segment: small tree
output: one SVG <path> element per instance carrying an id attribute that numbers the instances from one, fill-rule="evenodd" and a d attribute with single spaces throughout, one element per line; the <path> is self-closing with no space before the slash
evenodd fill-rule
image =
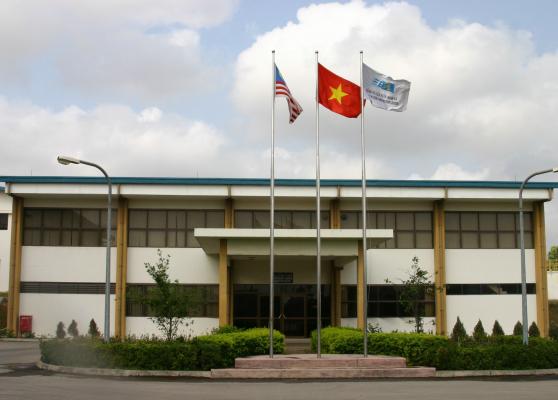
<path id="1" fill-rule="evenodd" d="M 513 329 L 513 335 L 516 336 L 522 336 L 523 332 L 523 327 L 521 322 L 519 320 L 515 325 Z"/>
<path id="2" fill-rule="evenodd" d="M 528 330 L 528 333 L 529 337 L 540 337 L 540 332 L 538 327 L 536 323 L 533 321 Z"/>
<path id="3" fill-rule="evenodd" d="M 481 342 L 486 340 L 487 339 L 487 335 L 485 331 L 481 320 L 479 319 L 477 323 L 474 328 L 473 335 L 474 340 L 478 342 Z"/>
<path id="4" fill-rule="evenodd" d="M 462 342 L 466 340 L 468 336 L 463 324 L 462 323 L 459 317 L 457 317 L 457 320 L 453 328 L 451 336 L 451 339 L 456 342 Z"/>
<path id="5" fill-rule="evenodd" d="M 91 319 L 89 324 L 89 328 L 88 333 L 92 338 L 96 338 L 100 336 L 100 332 L 94 319 Z"/>
<path id="6" fill-rule="evenodd" d="M 57 326 L 56 332 L 56 336 L 58 339 L 62 339 L 66 337 L 65 325 L 64 324 L 62 321 L 60 321 Z"/>
<path id="7" fill-rule="evenodd" d="M 148 289 L 147 294 L 139 297 L 139 300 L 148 305 L 150 311 L 152 315 L 150 319 L 156 324 L 158 329 L 163 333 L 167 340 L 173 340 L 177 335 L 179 326 L 184 325 L 188 326 L 191 322 L 187 320 L 189 310 L 194 300 L 183 289 L 177 280 L 171 281 L 168 273 L 170 262 L 170 255 L 164 257 L 160 249 L 157 249 L 158 259 L 156 264 L 145 263 L 145 267 L 147 272 L 155 282 L 155 286 Z"/>
<path id="8" fill-rule="evenodd" d="M 413 320 L 409 322 L 414 323 L 415 332 L 420 333 L 424 332 L 424 324 L 423 320 L 424 308 L 424 300 L 433 295 L 433 289 L 429 273 L 419 266 L 419 260 L 417 256 L 413 257 L 411 267 L 406 280 L 401 280 L 402 288 L 399 294 L 399 302 L 406 314 L 412 316 Z M 386 283 L 392 283 L 390 280 L 386 279 Z"/>
<path id="9" fill-rule="evenodd" d="M 505 335 L 503 330 L 501 326 L 497 320 L 494 323 L 492 330 L 492 336 L 503 336 Z"/>
<path id="10" fill-rule="evenodd" d="M 68 327 L 68 334 L 75 338 L 79 336 L 79 332 L 77 327 L 77 323 L 73 318 L 69 326 Z"/>

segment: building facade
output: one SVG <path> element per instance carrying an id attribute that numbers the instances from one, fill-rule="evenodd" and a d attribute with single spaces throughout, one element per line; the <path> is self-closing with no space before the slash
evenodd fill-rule
<path id="1" fill-rule="evenodd" d="M 367 192 L 367 249 L 362 247 L 360 180 L 323 180 L 321 193 L 322 279 L 322 325 L 362 327 L 375 322 L 385 331 L 413 329 L 408 312 L 398 300 L 402 280 L 407 279 L 413 259 L 430 274 L 433 289 L 420 302 L 426 330 L 448 335 L 458 316 L 470 332 L 480 318 L 488 331 L 497 319 L 508 334 L 521 316 L 519 228 L 517 208 L 518 182 L 369 181 Z M 191 309 L 191 324 L 180 333 L 195 335 L 205 333 L 221 325 L 267 326 L 269 317 L 269 180 L 253 179 L 114 178 L 113 183 L 112 269 L 111 332 L 115 336 L 157 334 L 146 306 L 135 299 L 152 285 L 144 264 L 157 262 L 157 250 L 171 257 L 170 273 L 197 302 Z M 0 195 L 0 215 L 6 214 L 4 226 L 0 218 L 0 290 L 8 290 L 8 328 L 18 332 L 20 316 L 32 316 L 35 335 L 53 335 L 59 320 L 68 325 L 73 318 L 84 333 L 92 317 L 103 330 L 106 229 L 106 187 L 102 179 L 71 177 L 0 177 L 6 192 Z M 274 325 L 288 336 L 307 337 L 316 326 L 316 241 L 315 182 L 311 180 L 277 180 L 276 211 Z M 525 223 L 529 321 L 535 321 L 543 333 L 548 332 L 548 300 L 544 216 L 544 203 L 552 199 L 555 183 L 531 183 L 525 191 L 526 206 Z M 363 300 L 364 290 L 368 290 L 367 317 Z M 364 283 L 364 257 L 367 257 L 367 279 Z"/>

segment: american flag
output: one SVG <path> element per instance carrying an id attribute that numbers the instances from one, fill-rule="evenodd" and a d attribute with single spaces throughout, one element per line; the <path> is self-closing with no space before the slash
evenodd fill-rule
<path id="1" fill-rule="evenodd" d="M 290 91 L 286 83 L 276 65 L 275 68 L 275 97 L 285 97 L 289 108 L 290 118 L 290 123 L 292 124 L 300 114 L 303 110 L 299 103 L 295 100 Z"/>

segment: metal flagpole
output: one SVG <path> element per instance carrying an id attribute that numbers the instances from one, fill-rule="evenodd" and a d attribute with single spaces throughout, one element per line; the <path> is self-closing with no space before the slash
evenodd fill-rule
<path id="1" fill-rule="evenodd" d="M 363 348 L 364 357 L 367 357 L 368 353 L 367 338 L 367 320 L 368 298 L 367 271 L 367 234 L 366 230 L 367 226 L 366 186 L 366 166 L 364 126 L 364 105 L 363 101 L 364 97 L 363 80 L 363 73 L 362 69 L 363 65 L 363 51 L 360 51 L 360 76 L 361 98 L 361 113 L 360 117 L 361 127 L 361 141 L 362 173 L 362 235 L 363 257 L 363 269 L 364 291 L 364 337 Z"/>
<path id="2" fill-rule="evenodd" d="M 317 301 L 317 358 L 321 358 L 321 236 L 320 227 L 321 219 L 320 196 L 320 164 L 319 151 L 320 147 L 319 136 L 319 93 L 318 56 L 318 51 L 316 51 L 316 132 L 316 219 L 317 241 L 317 263 L 316 267 L 317 271 L 317 295 L 316 293 Z"/>
<path id="3" fill-rule="evenodd" d="M 275 126 L 274 122 L 275 118 L 275 105 L 276 83 L 275 51 L 273 49 L 272 54 L 272 101 L 271 124 L 271 160 L 270 183 L 270 276 L 269 299 L 269 352 L 270 358 L 273 358 L 273 337 L 274 315 L 274 184 L 275 186 L 274 177 L 274 136 Z"/>

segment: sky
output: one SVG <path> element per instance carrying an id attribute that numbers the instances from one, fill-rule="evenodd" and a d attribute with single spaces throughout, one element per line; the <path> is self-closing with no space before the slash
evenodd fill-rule
<path id="1" fill-rule="evenodd" d="M 55 162 L 59 153 L 99 162 L 114 176 L 267 177 L 269 168 L 271 93 L 271 50 L 276 50 L 276 63 L 304 111 L 294 125 L 289 125 L 286 103 L 279 98 L 276 109 L 276 173 L 279 178 L 310 178 L 314 176 L 315 83 L 314 51 L 318 50 L 321 64 L 356 83 L 359 78 L 359 51 L 363 49 L 365 63 L 386 74 L 411 81 L 409 104 L 404 114 L 365 108 L 368 179 L 433 179 L 520 180 L 533 171 L 557 165 L 558 125 L 558 28 L 553 19 L 558 13 L 558 1 L 495 0 L 382 2 L 361 0 L 333 2 L 230 0 L 49 0 L 2 0 L 0 10 L 0 175 L 92 175 L 88 169 L 63 167 Z M 360 178 L 359 122 L 324 111 L 320 111 L 322 178 Z M 547 227 L 552 241 L 558 242 L 558 205 L 547 205 Z"/>

